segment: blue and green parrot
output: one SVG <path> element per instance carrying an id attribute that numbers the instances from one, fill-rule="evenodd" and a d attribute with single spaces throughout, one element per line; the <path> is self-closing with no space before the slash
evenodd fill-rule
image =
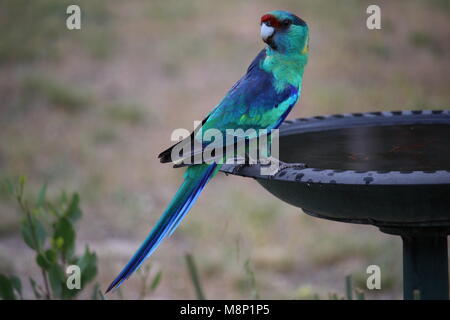
<path id="1" fill-rule="evenodd" d="M 256 57 L 250 65 L 246 73 L 229 91 L 223 99 L 206 117 L 198 128 L 189 137 L 161 153 L 159 157 L 162 163 L 175 161 L 172 157 L 173 147 L 192 142 L 192 139 L 201 139 L 201 133 L 209 129 L 215 129 L 223 132 L 227 129 L 274 129 L 278 128 L 294 106 L 300 96 L 302 84 L 302 78 L 308 58 L 309 39 L 308 26 L 304 21 L 290 12 L 282 11 L 273 11 L 261 16 L 261 38 L 267 45 Z M 184 181 L 164 212 L 145 240 L 128 263 L 110 285 L 106 292 L 118 287 L 150 256 L 164 239 L 173 232 L 190 209 L 209 180 L 216 175 L 221 166 L 221 162 L 194 164 L 187 167 L 184 177 Z M 184 154 L 185 159 L 192 156 L 196 149 L 190 150 L 189 154 Z"/>

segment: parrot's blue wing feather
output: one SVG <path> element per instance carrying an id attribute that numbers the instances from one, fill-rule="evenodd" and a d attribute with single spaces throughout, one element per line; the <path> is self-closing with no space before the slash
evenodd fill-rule
<path id="1" fill-rule="evenodd" d="M 202 129 L 216 128 L 220 130 L 233 129 L 239 128 L 246 130 L 250 128 L 255 129 L 262 129 L 273 128 L 275 123 L 281 118 L 283 114 L 287 115 L 286 111 L 295 104 L 299 95 L 299 88 L 295 86 L 288 84 L 281 90 L 277 90 L 275 86 L 276 80 L 272 73 L 264 71 L 260 66 L 266 55 L 264 49 L 254 60 L 249 67 L 247 72 L 232 88 L 216 108 L 210 114 Z M 282 103 L 289 101 L 286 105 Z M 283 107 L 278 109 L 279 105 Z M 270 112 L 271 116 L 267 116 Z"/>

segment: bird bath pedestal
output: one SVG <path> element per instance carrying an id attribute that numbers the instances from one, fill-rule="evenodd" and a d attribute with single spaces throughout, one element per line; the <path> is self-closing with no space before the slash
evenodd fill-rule
<path id="1" fill-rule="evenodd" d="M 261 175 L 260 165 L 237 166 L 233 165 L 223 165 L 222 172 L 255 178 L 263 187 L 281 200 L 301 208 L 308 214 L 316 217 L 343 222 L 369 224 L 376 226 L 385 233 L 401 236 L 403 243 L 403 267 L 404 299 L 413 299 L 417 289 L 421 299 L 449 299 L 447 236 L 450 232 L 450 111 L 411 111 L 360 113 L 298 119 L 284 122 L 280 129 L 280 160 L 287 164 L 272 176 Z M 295 163 L 305 163 L 308 168 L 303 168 Z"/>

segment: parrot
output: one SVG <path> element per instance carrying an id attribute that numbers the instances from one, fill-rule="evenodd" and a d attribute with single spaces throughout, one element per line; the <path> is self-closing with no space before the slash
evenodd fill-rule
<path id="1" fill-rule="evenodd" d="M 209 129 L 214 129 L 224 132 L 228 129 L 277 129 L 288 115 L 300 97 L 301 92 L 304 69 L 308 61 L 309 41 L 309 28 L 305 21 L 288 11 L 275 10 L 264 14 L 260 20 L 260 34 L 265 46 L 254 59 L 249 66 L 246 72 L 232 87 L 221 101 L 204 119 L 188 138 L 181 141 L 159 154 L 160 162 L 165 163 L 176 162 L 172 157 L 174 148 L 200 138 L 201 134 L 198 129 L 202 132 Z M 147 237 L 127 264 L 109 286 L 106 293 L 119 287 L 156 249 L 166 237 L 171 235 L 191 208 L 210 179 L 214 177 L 221 168 L 221 163 L 213 162 L 188 165 L 184 174 L 184 180 L 173 198 Z M 204 144 L 200 144 L 200 149 L 192 149 L 181 156 L 186 158 L 204 150 Z"/>

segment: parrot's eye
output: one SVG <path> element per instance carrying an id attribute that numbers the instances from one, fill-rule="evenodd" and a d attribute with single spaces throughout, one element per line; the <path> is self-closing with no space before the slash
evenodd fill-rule
<path id="1" fill-rule="evenodd" d="M 282 22 L 283 27 L 289 27 L 292 22 L 290 21 L 292 20 L 286 19 Z"/>

